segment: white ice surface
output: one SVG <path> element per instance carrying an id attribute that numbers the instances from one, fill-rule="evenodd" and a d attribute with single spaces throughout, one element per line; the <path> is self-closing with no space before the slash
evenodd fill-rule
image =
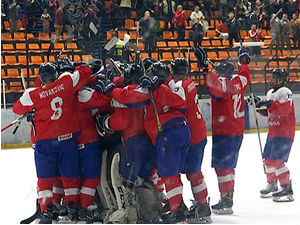
<path id="1" fill-rule="evenodd" d="M 276 203 L 269 199 L 261 199 L 259 196 L 259 190 L 266 185 L 266 180 L 262 166 L 257 134 L 245 134 L 237 166 L 235 180 L 234 207 L 233 205 L 234 214 L 225 216 L 212 215 L 213 223 L 218 224 L 300 224 L 300 210 L 299 191 L 300 185 L 299 180 L 300 160 L 300 131 L 297 131 L 292 150 L 287 165 L 290 170 L 294 193 L 295 202 L 286 203 Z M 19 224 L 20 220 L 24 219 L 32 215 L 35 210 L 36 188 L 37 183 L 33 150 L 29 149 L 0 150 L 0 224 Z M 210 166 L 211 154 L 211 137 L 209 137 L 206 149 L 202 168 L 208 188 L 209 195 L 211 198 L 211 204 L 215 204 L 219 199 L 219 194 L 215 172 Z M 184 176 L 182 176 L 184 185 L 184 200 L 189 207 L 191 204 L 192 194 L 190 188 L 189 183 Z M 266 134 L 262 134 L 262 141 L 264 146 Z"/>

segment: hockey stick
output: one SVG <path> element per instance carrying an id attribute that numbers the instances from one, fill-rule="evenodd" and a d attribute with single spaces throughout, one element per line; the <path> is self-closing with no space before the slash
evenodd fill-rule
<path id="1" fill-rule="evenodd" d="M 41 212 L 40 213 L 40 209 L 38 199 L 36 201 L 36 212 L 31 216 L 26 219 L 25 219 L 21 221 L 20 220 L 20 224 L 29 224 L 31 223 L 39 217 Z"/>
<path id="2" fill-rule="evenodd" d="M 24 119 L 31 113 L 33 112 L 32 111 L 25 113 L 25 114 L 13 121 L 7 125 L 5 127 L 1 128 L 1 132 L 5 131 L 7 129 L 13 125 L 20 122 Z"/>
<path id="3" fill-rule="evenodd" d="M 250 95 L 251 105 L 252 103 L 254 116 L 257 132 L 259 143 L 260 151 L 262 159 L 262 163 L 264 172 L 265 175 L 266 173 L 266 168 L 264 162 L 263 156 L 263 152 L 261 140 L 260 130 L 259 126 L 257 113 L 255 105 L 254 96 L 253 89 L 252 91 L 251 76 L 249 80 Z M 240 50 L 244 49 L 243 48 L 242 40 L 240 40 Z"/>
<path id="4" fill-rule="evenodd" d="M 3 87 L 3 100 L 4 108 L 6 111 L 6 98 L 5 85 L 5 80 L 2 81 Z"/>

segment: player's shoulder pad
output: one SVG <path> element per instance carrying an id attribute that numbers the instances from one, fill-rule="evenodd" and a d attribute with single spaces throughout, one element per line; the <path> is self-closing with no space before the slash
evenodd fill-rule
<path id="1" fill-rule="evenodd" d="M 33 102 L 30 95 L 31 92 L 37 89 L 38 88 L 33 87 L 35 88 L 30 88 L 26 89 L 20 99 L 21 104 L 24 106 L 32 106 L 33 104 Z"/>
<path id="2" fill-rule="evenodd" d="M 276 100 L 282 103 L 282 102 L 291 101 L 292 101 L 292 93 L 290 89 L 286 87 L 282 87 L 280 88 L 275 92 L 276 94 Z"/>
<path id="3" fill-rule="evenodd" d="M 78 92 L 78 98 L 79 102 L 80 102 L 84 103 L 89 101 L 92 97 L 94 92 L 95 92 L 95 90 L 89 87 L 85 87 L 81 89 Z"/>
<path id="4" fill-rule="evenodd" d="M 170 88 L 171 88 L 173 92 L 179 96 L 184 100 L 186 100 L 185 92 L 183 86 L 183 82 L 184 81 L 180 80 L 176 82 L 172 79 L 168 84 Z"/>
<path id="5" fill-rule="evenodd" d="M 78 84 L 80 76 L 80 75 L 79 71 L 76 70 L 72 73 L 68 72 L 64 72 L 64 73 L 60 75 L 58 79 L 60 79 L 64 77 L 69 76 L 72 80 L 73 87 L 74 87 Z"/>

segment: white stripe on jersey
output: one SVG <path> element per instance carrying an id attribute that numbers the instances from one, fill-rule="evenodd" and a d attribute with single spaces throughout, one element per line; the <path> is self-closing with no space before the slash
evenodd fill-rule
<path id="1" fill-rule="evenodd" d="M 49 190 L 45 190 L 43 191 L 39 191 L 38 194 L 38 199 L 47 198 L 52 198 L 53 196 L 53 192 Z"/>
<path id="2" fill-rule="evenodd" d="M 206 189 L 207 189 L 206 183 L 203 181 L 202 180 L 201 184 L 197 185 L 199 186 L 192 187 L 192 192 L 195 194 L 200 192 Z"/>
<path id="3" fill-rule="evenodd" d="M 235 77 L 239 77 L 241 81 L 242 85 L 242 87 L 245 87 L 247 85 L 248 81 L 246 77 L 241 75 L 234 74 L 232 77 L 233 80 Z"/>
<path id="4" fill-rule="evenodd" d="M 217 79 L 221 82 L 222 88 L 222 92 L 224 92 L 225 93 L 227 89 L 226 84 L 226 78 L 220 77 Z"/>
<path id="5" fill-rule="evenodd" d="M 113 99 L 111 101 L 111 106 L 115 108 L 128 108 L 126 105 L 122 104 L 117 101 Z"/>
<path id="6" fill-rule="evenodd" d="M 76 71 L 73 73 L 66 72 L 60 75 L 58 79 L 60 79 L 65 76 L 69 76 L 68 75 L 71 77 L 73 86 L 74 87 L 77 85 L 79 81 L 80 75 L 79 71 Z"/>
<path id="7" fill-rule="evenodd" d="M 218 183 L 222 183 L 232 181 L 232 177 L 230 173 L 229 175 L 223 176 L 218 176 Z"/>
<path id="8" fill-rule="evenodd" d="M 69 189 L 64 189 L 65 195 L 66 196 L 74 195 L 78 195 L 79 193 L 79 189 L 77 188 L 67 188 Z"/>
<path id="9" fill-rule="evenodd" d="M 81 89 L 78 92 L 78 98 L 79 102 L 83 102 L 84 103 L 88 102 L 91 98 L 93 94 L 95 91 L 95 90 L 89 87 L 85 87 Z"/>
<path id="10" fill-rule="evenodd" d="M 80 193 L 83 194 L 90 195 L 91 196 L 95 196 L 96 190 L 91 188 L 82 186 Z"/>
<path id="11" fill-rule="evenodd" d="M 21 95 L 20 101 L 23 106 L 32 106 L 33 104 L 33 103 L 30 96 L 30 92 L 36 89 L 37 88 L 29 88 L 27 89 L 26 89 L 22 96 Z"/>
<path id="12" fill-rule="evenodd" d="M 186 99 L 185 92 L 183 87 L 182 84 L 183 83 L 182 80 L 178 81 L 175 83 L 176 82 L 172 79 L 168 84 L 169 86 L 173 92 L 174 93 L 181 97 L 185 102 Z"/>

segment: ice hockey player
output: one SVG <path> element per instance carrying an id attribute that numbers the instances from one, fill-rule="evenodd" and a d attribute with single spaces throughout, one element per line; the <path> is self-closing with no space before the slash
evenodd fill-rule
<path id="1" fill-rule="evenodd" d="M 187 151 L 188 151 L 190 138 L 190 132 L 183 114 L 185 107 L 185 94 L 183 88 L 178 88 L 173 92 L 167 85 L 163 84 L 166 81 L 170 74 L 168 67 L 164 64 L 160 62 L 156 62 L 147 70 L 147 74 L 141 78 L 141 89 L 131 90 L 116 88 L 112 88 L 109 94 L 114 99 L 123 104 L 131 104 L 150 100 L 149 88 L 151 89 L 155 106 L 149 102 L 147 106 L 144 123 L 145 129 L 151 140 L 155 148 L 157 161 L 158 174 L 165 184 L 171 212 L 164 218 L 163 223 L 173 223 L 185 221 L 185 211 L 186 207 L 183 202 L 182 197 L 182 184 L 179 173 L 181 172 Z M 111 89 L 111 84 L 104 85 L 102 90 L 107 90 Z"/>
<path id="2" fill-rule="evenodd" d="M 206 135 L 206 126 L 200 110 L 200 101 L 198 97 L 197 90 L 194 83 L 187 75 L 189 71 L 189 66 L 187 60 L 184 58 L 177 58 L 171 62 L 171 72 L 173 79 L 169 83 L 169 85 L 173 90 L 179 86 L 184 88 L 186 99 L 186 108 L 185 115 L 190 129 L 191 135 L 190 148 L 186 157 L 183 173 L 187 174 L 187 178 L 191 183 L 192 190 L 195 199 L 194 204 L 190 210 L 187 221 L 190 223 L 211 223 L 211 212 L 209 204 L 206 199 L 208 194 L 206 184 L 204 180 L 204 177 L 201 171 L 201 167 L 204 153 L 204 149 L 207 142 Z"/>
<path id="3" fill-rule="evenodd" d="M 97 121 L 98 130 L 102 130 L 102 133 L 116 131 L 121 131 L 124 143 L 120 152 L 121 153 L 120 170 L 122 177 L 125 179 L 124 192 L 129 198 L 135 188 L 136 188 L 138 177 L 142 178 L 144 182 L 143 186 L 150 185 L 149 179 L 156 164 L 156 156 L 154 148 L 144 128 L 144 118 L 145 104 L 127 106 L 118 102 L 114 99 L 111 104 L 114 108 L 112 115 L 107 116 L 103 116 Z M 152 196 L 148 196 L 148 190 L 138 197 L 140 202 L 144 198 L 144 201 L 139 207 L 141 217 L 139 222 L 157 222 L 155 219 L 159 218 L 161 210 L 158 194 Z M 124 85 L 127 90 L 135 90 L 139 85 L 139 80 L 144 74 L 143 68 L 137 64 L 125 64 L 123 70 L 124 71 L 123 78 Z M 126 210 L 132 210 L 133 205 L 127 203 Z M 149 100 L 145 103 L 149 104 Z M 143 190 L 140 187 L 139 190 Z"/>
<path id="4" fill-rule="evenodd" d="M 244 99 L 243 94 L 248 85 L 246 77 L 237 75 L 234 75 L 234 69 L 233 65 L 227 62 L 222 62 L 214 68 L 216 73 L 208 71 L 208 65 L 205 51 L 200 47 L 195 47 L 195 54 L 198 60 L 198 66 L 204 69 L 205 84 L 212 97 L 211 99 L 212 117 L 212 138 L 213 142 L 212 151 L 212 167 L 215 169 L 218 179 L 219 190 L 221 195 L 221 199 L 217 204 L 212 206 L 212 212 L 219 214 L 232 214 L 234 183 L 235 168 L 237 163 L 239 151 L 243 139 L 244 119 Z"/>
<path id="5" fill-rule="evenodd" d="M 250 71 L 249 64 L 251 61 L 251 60 L 248 49 L 245 48 L 241 48 L 238 53 L 239 57 L 239 64 L 238 75 L 240 75 L 246 77 L 248 81 L 248 85 L 249 84 L 251 83 L 250 76 Z"/>
<path id="6" fill-rule="evenodd" d="M 61 74 L 58 79 L 56 68 L 52 63 L 41 64 L 39 71 L 39 75 L 44 87 L 32 88 L 27 89 L 18 101 L 14 104 L 13 111 L 17 114 L 22 115 L 35 109 L 36 142 L 35 151 L 35 161 L 38 179 L 38 197 L 42 215 L 40 223 L 51 223 L 53 218 L 53 194 L 52 189 L 54 180 L 59 175 L 57 171 L 60 171 L 64 188 L 66 202 L 69 212 L 78 206 L 79 194 L 79 154 L 76 142 L 76 138 L 79 133 L 79 127 L 74 101 L 75 96 L 74 93 L 85 85 L 88 81 L 91 74 L 91 70 L 89 66 L 72 63 L 70 66 L 74 68 L 74 72 Z"/>
<path id="7" fill-rule="evenodd" d="M 258 111 L 265 116 L 268 116 L 269 128 L 269 132 L 263 154 L 264 162 L 266 169 L 266 173 L 268 185 L 260 191 L 262 198 L 273 197 L 273 201 L 277 202 L 288 201 L 293 201 L 293 192 L 291 183 L 289 170 L 285 164 L 288 160 L 295 134 L 295 115 L 294 104 L 292 98 L 292 92 L 285 85 L 288 80 L 288 72 L 284 69 L 275 69 L 272 71 L 271 80 L 272 88 L 267 93 L 266 100 L 261 100 L 256 103 L 257 108 L 265 107 L 264 111 L 263 109 Z M 281 188 L 278 192 L 277 180 L 279 181 Z"/>

